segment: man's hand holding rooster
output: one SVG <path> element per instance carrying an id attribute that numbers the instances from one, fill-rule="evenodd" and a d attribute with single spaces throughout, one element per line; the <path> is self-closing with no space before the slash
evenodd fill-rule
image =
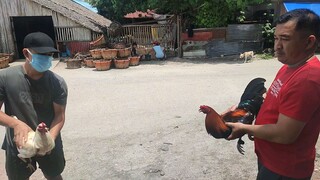
<path id="1" fill-rule="evenodd" d="M 231 128 L 232 128 L 232 132 L 228 138 L 226 139 L 229 140 L 233 140 L 243 136 L 243 135 L 247 134 L 247 130 L 246 130 L 248 126 L 252 126 L 250 125 L 237 122 L 235 123 L 230 122 L 226 122 L 226 125 Z M 248 134 L 248 138 L 251 140 L 253 140 L 253 136 Z"/>
<path id="2" fill-rule="evenodd" d="M 26 142 L 28 138 L 28 133 L 33 130 L 27 125 L 27 124 L 20 120 L 19 121 L 16 117 L 12 117 L 15 119 L 15 125 L 13 126 L 14 132 L 14 142 L 15 142 L 17 147 L 21 149 Z"/>

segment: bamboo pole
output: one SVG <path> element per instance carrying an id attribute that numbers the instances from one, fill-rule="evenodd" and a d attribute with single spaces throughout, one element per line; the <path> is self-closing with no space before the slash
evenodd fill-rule
<path id="1" fill-rule="evenodd" d="M 181 15 L 177 15 L 177 33 L 178 49 L 178 57 L 181 58 L 183 57 L 182 42 L 181 36 L 182 34 L 181 19 Z"/>

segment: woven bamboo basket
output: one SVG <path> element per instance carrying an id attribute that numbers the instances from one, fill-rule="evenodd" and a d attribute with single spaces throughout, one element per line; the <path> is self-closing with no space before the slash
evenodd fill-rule
<path id="1" fill-rule="evenodd" d="M 9 66 L 9 56 L 3 56 L 5 57 L 1 57 L 0 60 L 0 69 L 5 68 Z"/>
<path id="2" fill-rule="evenodd" d="M 102 51 L 101 49 L 101 53 L 104 60 L 105 59 L 109 60 L 113 59 L 117 57 L 117 51 L 118 53 L 117 49 L 103 49 Z"/>
<path id="3" fill-rule="evenodd" d="M 118 49 L 118 56 L 121 58 L 129 57 L 131 54 L 131 48 L 125 48 L 123 49 Z"/>
<path id="4" fill-rule="evenodd" d="M 13 62 L 14 60 L 14 53 L 9 53 L 11 54 L 5 53 L 0 53 L 0 58 L 4 57 L 8 57 L 9 59 L 9 63 Z"/>

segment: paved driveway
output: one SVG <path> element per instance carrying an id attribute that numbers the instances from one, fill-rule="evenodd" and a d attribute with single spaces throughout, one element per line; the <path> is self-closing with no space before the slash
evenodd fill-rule
<path id="1" fill-rule="evenodd" d="M 204 125 L 204 115 L 198 112 L 199 105 L 206 104 L 211 106 L 220 112 L 238 102 L 245 87 L 250 80 L 256 77 L 264 77 L 267 81 L 265 86 L 269 86 L 281 64 L 275 60 L 262 60 L 256 59 L 252 62 L 244 64 L 238 61 L 188 60 L 175 59 L 166 61 L 153 61 L 143 62 L 138 66 L 122 70 L 116 69 L 100 72 L 89 68 L 73 69 L 65 69 L 66 65 L 62 62 L 58 63 L 53 70 L 66 79 L 69 89 L 69 96 L 66 117 L 66 123 L 62 132 L 67 165 L 62 177 L 68 180 L 143 179 L 190 179 L 241 180 L 255 179 L 256 171 L 256 157 L 253 151 L 253 143 L 245 138 L 245 155 L 240 155 L 236 149 L 236 141 L 215 140 L 206 133 Z M 3 153 L 0 153 L 0 179 L 4 179 L 4 160 Z M 38 170 L 31 179 L 42 179 Z M 0 139 L 3 139 L 4 128 L 0 128 Z"/>

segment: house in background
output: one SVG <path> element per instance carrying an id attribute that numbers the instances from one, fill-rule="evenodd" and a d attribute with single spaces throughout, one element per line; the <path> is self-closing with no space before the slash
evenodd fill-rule
<path id="1" fill-rule="evenodd" d="M 135 12 L 129 13 L 123 16 L 129 24 L 123 25 L 123 34 L 124 36 L 128 35 L 132 37 L 134 42 L 140 45 L 148 47 L 152 47 L 154 40 L 158 42 L 167 49 L 174 50 L 176 45 L 177 33 L 177 21 L 174 15 L 163 14 L 159 14 L 154 10 L 149 10 L 149 9 L 145 12 L 136 10 Z"/>
<path id="2" fill-rule="evenodd" d="M 132 24 L 136 23 L 137 24 L 147 24 L 154 23 L 153 19 L 153 15 L 147 12 L 139 11 L 136 10 L 135 12 L 129 13 L 125 15 L 124 16 L 125 19 L 129 19 L 127 21 L 131 23 Z"/>
<path id="3" fill-rule="evenodd" d="M 10 53 L 15 51 L 15 58 L 24 58 L 21 52 L 23 47 L 23 39 L 28 33 L 40 31 L 49 35 L 55 42 L 58 49 L 62 52 L 66 52 L 67 48 L 72 55 L 78 52 L 84 51 L 88 51 L 90 47 L 90 42 L 103 33 L 110 25 L 111 21 L 75 2 L 71 0 L 1 0 L 0 7 L 1 16 L 0 17 L 0 52 Z"/>

